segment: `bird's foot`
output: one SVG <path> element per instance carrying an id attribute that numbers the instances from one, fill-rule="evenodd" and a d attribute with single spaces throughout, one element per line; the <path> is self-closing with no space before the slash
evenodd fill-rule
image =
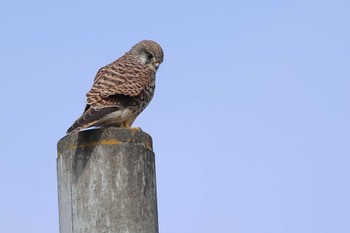
<path id="1" fill-rule="evenodd" d="M 121 125 L 122 128 L 124 128 L 134 131 L 142 132 L 142 129 L 138 127 L 131 127 L 130 123 L 129 125 L 128 122 L 123 122 Z"/>
<path id="2" fill-rule="evenodd" d="M 143 132 L 141 128 L 139 127 L 132 127 L 134 128 L 129 128 L 133 131 Z"/>

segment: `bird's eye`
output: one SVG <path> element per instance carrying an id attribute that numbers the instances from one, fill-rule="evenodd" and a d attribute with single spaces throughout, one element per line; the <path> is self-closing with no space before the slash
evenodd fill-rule
<path id="1" fill-rule="evenodd" d="M 147 52 L 147 57 L 148 59 L 152 59 L 153 57 L 153 55 L 152 54 Z"/>

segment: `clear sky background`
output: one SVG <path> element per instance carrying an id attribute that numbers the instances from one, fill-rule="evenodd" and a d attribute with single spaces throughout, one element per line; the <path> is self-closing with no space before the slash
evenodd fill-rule
<path id="1" fill-rule="evenodd" d="M 158 71 L 156 93 L 152 102 L 134 123 L 153 136 L 156 158 L 160 233 L 207 233 L 212 232 L 265 233 L 307 233 L 350 232 L 350 122 L 350 2 L 345 0 L 247 1 L 184 1 L 137 0 L 125 1 L 14 1 L 0 2 L 0 96 L 1 100 L 0 213 L 0 233 L 58 233 L 58 215 L 56 169 L 56 143 L 83 110 L 86 94 L 98 69 L 124 54 L 134 44 L 143 39 L 156 40 L 164 48 L 165 60 Z"/>

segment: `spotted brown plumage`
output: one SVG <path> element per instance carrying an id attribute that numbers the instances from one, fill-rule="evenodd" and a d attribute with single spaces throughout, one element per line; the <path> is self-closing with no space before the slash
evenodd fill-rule
<path id="1" fill-rule="evenodd" d="M 163 51 L 159 44 L 153 41 L 147 40 L 143 40 L 132 47 L 130 51 L 115 61 L 99 70 L 96 75 L 92 88 L 87 94 L 87 103 L 82 116 L 78 118 L 68 130 L 67 133 L 70 133 L 94 126 L 112 126 L 130 128 L 137 116 L 144 110 L 151 100 L 154 94 L 156 73 L 159 66 L 163 61 Z"/>

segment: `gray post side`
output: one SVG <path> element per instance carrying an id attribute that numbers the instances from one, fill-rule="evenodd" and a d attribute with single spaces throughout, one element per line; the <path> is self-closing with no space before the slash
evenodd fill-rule
<path id="1" fill-rule="evenodd" d="M 152 138 L 147 134 L 141 131 L 110 127 L 101 129 L 93 129 L 70 134 L 61 139 L 58 143 L 57 174 L 58 178 L 59 218 L 60 233 L 158 233 L 158 223 L 155 166 L 155 156 L 152 149 Z"/>

